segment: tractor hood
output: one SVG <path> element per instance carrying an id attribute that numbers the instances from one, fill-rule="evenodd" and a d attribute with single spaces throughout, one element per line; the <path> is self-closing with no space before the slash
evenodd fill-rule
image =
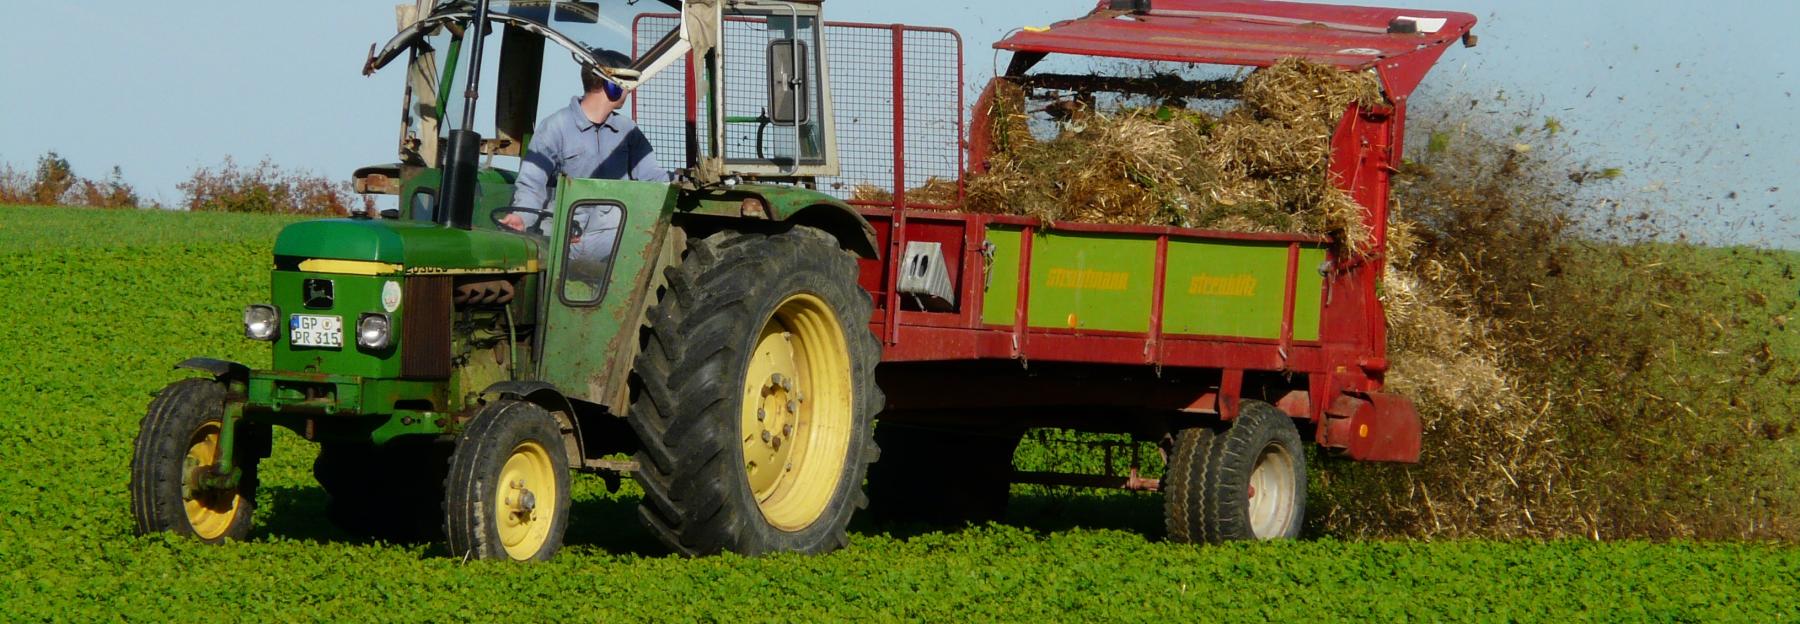
<path id="1" fill-rule="evenodd" d="M 466 272 L 535 272 L 538 267 L 538 244 L 525 236 L 484 230 L 463 230 L 425 222 L 358 219 L 331 219 L 296 223 L 283 229 L 273 249 L 279 265 L 285 262 L 334 261 L 339 270 L 326 270 L 321 272 L 351 272 L 369 274 Z"/>

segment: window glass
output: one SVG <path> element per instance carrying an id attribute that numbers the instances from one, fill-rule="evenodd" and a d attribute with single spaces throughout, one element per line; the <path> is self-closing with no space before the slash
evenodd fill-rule
<path id="1" fill-rule="evenodd" d="M 432 191 L 425 189 L 419 189 L 414 192 L 409 203 L 409 218 L 416 221 L 435 222 L 436 196 Z"/>
<path id="2" fill-rule="evenodd" d="M 565 303 L 572 305 L 589 305 L 597 303 L 603 298 L 617 248 L 624 212 L 620 205 L 608 203 L 579 204 L 574 207 L 564 246 L 564 265 L 561 283 L 561 296 Z"/>

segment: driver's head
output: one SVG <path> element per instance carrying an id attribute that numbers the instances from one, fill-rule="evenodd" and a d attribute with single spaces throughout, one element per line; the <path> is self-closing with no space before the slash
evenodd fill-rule
<path id="1" fill-rule="evenodd" d="M 623 99 L 623 90 L 617 85 L 596 72 L 583 67 L 581 73 L 584 94 L 590 95 L 602 92 L 610 101 L 617 102 Z M 602 66 L 613 68 L 629 68 L 632 63 L 631 58 L 622 53 L 604 48 L 594 48 L 590 51 L 599 61 Z"/>

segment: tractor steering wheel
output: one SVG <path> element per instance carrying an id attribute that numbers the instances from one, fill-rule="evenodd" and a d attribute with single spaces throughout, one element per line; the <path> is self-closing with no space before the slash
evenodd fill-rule
<path id="1" fill-rule="evenodd" d="M 493 210 L 490 214 L 490 220 L 498 227 L 505 231 L 518 231 L 503 223 L 505 217 L 515 213 L 530 214 L 539 218 L 522 232 L 539 236 L 547 237 L 548 233 L 542 228 L 555 217 L 551 211 L 540 209 L 516 207 L 501 207 Z"/>
<path id="2" fill-rule="evenodd" d="M 490 214 L 490 219 L 497 226 L 503 230 L 512 230 L 501 221 L 508 215 L 514 213 L 530 214 L 537 217 L 537 221 L 526 229 L 525 233 L 547 238 L 550 234 L 544 230 L 544 226 L 554 220 L 554 213 L 550 210 L 516 207 L 503 207 L 494 209 Z M 579 220 L 570 220 L 570 240 L 579 240 L 585 229 Z"/>

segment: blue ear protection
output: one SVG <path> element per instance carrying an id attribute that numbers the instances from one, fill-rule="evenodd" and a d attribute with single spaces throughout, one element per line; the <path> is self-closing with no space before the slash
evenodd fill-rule
<path id="1" fill-rule="evenodd" d="M 614 101 L 621 100 L 624 94 L 622 87 L 610 80 L 603 83 L 603 88 L 608 98 Z"/>

